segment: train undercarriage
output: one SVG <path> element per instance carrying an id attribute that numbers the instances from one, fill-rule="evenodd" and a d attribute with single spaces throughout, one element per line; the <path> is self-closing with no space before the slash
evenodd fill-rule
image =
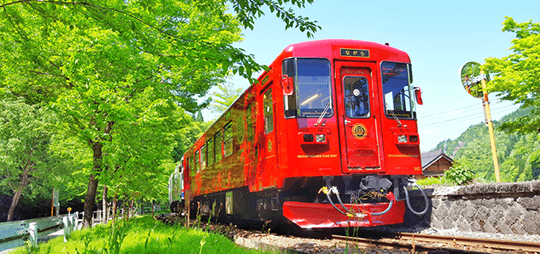
<path id="1" fill-rule="evenodd" d="M 224 221 L 231 221 L 240 219 L 253 220 L 274 224 L 293 223 L 302 228 L 365 227 L 402 223 L 406 204 L 413 213 L 422 214 L 427 211 L 427 197 L 424 193 L 426 205 L 424 210 L 419 212 L 413 210 L 409 205 L 407 188 L 416 184 L 412 181 L 402 176 L 356 175 L 352 176 L 333 176 L 288 178 L 280 189 L 274 188 L 256 192 L 249 192 L 248 186 L 221 192 L 194 197 L 189 206 L 192 219 L 198 216 L 211 217 Z M 174 211 L 179 212 L 183 210 L 187 213 L 182 202 L 178 202 L 170 205 L 178 207 Z"/>

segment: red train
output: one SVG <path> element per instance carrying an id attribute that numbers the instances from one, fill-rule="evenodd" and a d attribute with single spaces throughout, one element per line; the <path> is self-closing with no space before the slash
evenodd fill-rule
<path id="1" fill-rule="evenodd" d="M 415 105 L 421 103 L 420 90 L 412 86 L 411 61 L 407 53 L 386 45 L 356 40 L 321 40 L 294 44 L 287 47 L 258 79 L 257 83 L 251 85 L 184 155 L 178 179 L 170 181 L 182 182 L 181 196 L 185 195 L 185 209 L 192 214 L 197 213 L 216 216 L 223 219 L 241 218 L 278 221 L 288 220 L 303 228 L 364 227 L 402 223 L 408 199 L 407 188 L 414 183 L 406 177 L 422 173 Z M 175 201 L 171 207 L 184 206 L 184 202 Z"/>

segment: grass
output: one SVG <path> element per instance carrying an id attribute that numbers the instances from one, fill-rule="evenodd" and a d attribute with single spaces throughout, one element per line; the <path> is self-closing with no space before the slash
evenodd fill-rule
<path id="1" fill-rule="evenodd" d="M 446 178 L 444 177 L 426 177 L 428 178 L 421 179 L 417 181 L 417 185 L 418 184 L 422 186 L 437 185 L 443 185 L 450 186 L 455 185 L 446 180 Z"/>
<path id="2" fill-rule="evenodd" d="M 44 253 L 63 254 L 61 253 L 86 254 L 153 253 L 193 253 L 197 254 L 206 253 L 269 253 L 248 249 L 238 246 L 224 236 L 217 234 L 206 232 L 200 229 L 187 228 L 179 225 L 166 225 L 159 221 L 154 220 L 151 216 L 139 216 L 131 219 L 127 222 L 123 221 L 117 221 L 115 227 L 110 223 L 107 225 L 96 225 L 90 229 L 85 229 L 73 232 L 68 241 L 64 244 L 63 237 L 58 237 L 51 240 L 49 242 L 40 244 L 35 250 L 27 246 L 18 248 L 13 251 L 12 254 L 33 253 Z"/>

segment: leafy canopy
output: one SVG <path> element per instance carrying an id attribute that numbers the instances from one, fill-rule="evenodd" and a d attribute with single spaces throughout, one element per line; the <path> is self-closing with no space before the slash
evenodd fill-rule
<path id="1" fill-rule="evenodd" d="M 491 92 L 497 92 L 499 97 L 504 100 L 512 101 L 517 104 L 523 104 L 523 107 L 531 107 L 531 114 L 520 117 L 513 121 L 505 123 L 501 126 L 502 129 L 513 132 L 528 133 L 540 131 L 540 41 L 540 23 L 533 23 L 531 19 L 527 22 L 521 23 L 516 23 L 512 17 L 507 17 L 504 22 L 502 31 L 515 33 L 516 38 L 511 41 L 513 45 L 510 49 L 514 52 L 508 56 L 500 58 L 487 58 L 484 67 L 488 72 L 495 74 L 493 80 L 488 83 L 488 90 Z"/>
<path id="2" fill-rule="evenodd" d="M 242 88 L 237 88 L 235 89 L 233 84 L 229 83 L 226 83 L 217 85 L 218 91 L 210 93 L 212 101 L 209 108 L 212 112 L 220 114 L 225 112 L 235 101 L 238 97 L 242 94 L 243 90 Z"/>
<path id="3" fill-rule="evenodd" d="M 74 175 L 86 175 L 89 180 L 85 209 L 90 216 L 98 181 L 130 192 L 141 187 L 145 193 L 157 193 L 140 185 L 162 174 L 175 142 L 174 133 L 189 124 L 186 111 L 195 112 L 209 101 L 199 105 L 198 99 L 206 94 L 209 88 L 220 83 L 231 73 L 237 73 L 253 81 L 251 74 L 264 68 L 242 49 L 232 44 L 241 41 L 240 28 L 253 28 L 254 20 L 264 13 L 260 10 L 265 5 L 286 24 L 286 28 L 296 27 L 310 36 L 320 27 L 283 6 L 290 3 L 301 8 L 314 0 L 190 0 L 184 1 L 162 0 L 141 0 L 137 1 L 107 0 L 70 1 L 2 0 L 0 4 L 0 89 L 24 98 L 26 103 L 52 108 L 59 119 L 57 137 L 63 137 L 54 147 L 62 154 L 83 159 L 82 168 L 75 169 Z"/>

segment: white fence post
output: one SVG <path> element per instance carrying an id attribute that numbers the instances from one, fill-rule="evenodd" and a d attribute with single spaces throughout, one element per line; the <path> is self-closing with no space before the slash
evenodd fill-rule
<path id="1" fill-rule="evenodd" d="M 78 230 L 79 218 L 79 213 L 78 211 L 74 213 L 74 230 Z"/>
<path id="2" fill-rule="evenodd" d="M 69 218 L 70 234 L 73 230 L 74 232 L 75 220 L 74 215 L 71 215 L 70 213 Z"/>
<path id="3" fill-rule="evenodd" d="M 38 227 L 37 222 L 32 222 L 29 224 L 29 228 L 30 240 L 31 244 L 33 247 L 37 247 L 38 231 Z"/>
<path id="4" fill-rule="evenodd" d="M 70 229 L 70 221 L 68 217 L 69 216 L 65 216 L 63 217 L 64 229 L 64 242 L 67 242 L 68 237 L 69 239 Z"/>

